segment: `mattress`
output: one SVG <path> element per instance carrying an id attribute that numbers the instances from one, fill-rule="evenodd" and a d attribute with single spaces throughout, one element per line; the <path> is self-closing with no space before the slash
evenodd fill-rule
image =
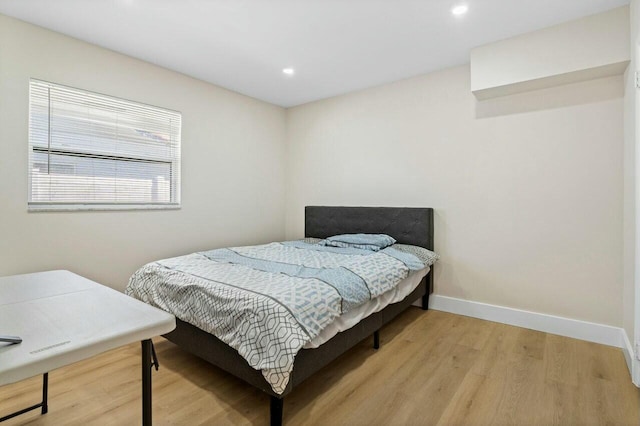
<path id="1" fill-rule="evenodd" d="M 372 314 L 380 311 L 388 305 L 402 301 L 407 296 L 415 289 L 431 269 L 428 267 L 413 272 L 399 283 L 396 287 L 384 293 L 378 297 L 345 313 L 338 317 L 321 331 L 319 335 L 303 346 L 304 349 L 311 349 L 316 348 L 329 340 L 337 334 L 352 327 L 368 316 Z"/>

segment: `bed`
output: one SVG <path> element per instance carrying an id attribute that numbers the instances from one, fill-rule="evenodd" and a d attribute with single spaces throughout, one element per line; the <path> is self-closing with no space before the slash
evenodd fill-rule
<path id="1" fill-rule="evenodd" d="M 325 342 L 316 347 L 303 347 L 296 353 L 286 380 L 280 388 L 274 387 L 274 383 L 264 371 L 256 370 L 237 350 L 217 337 L 190 323 L 176 318 L 177 325 L 174 331 L 163 336 L 186 350 L 243 380 L 268 394 L 271 398 L 270 417 L 272 426 L 282 424 L 284 399 L 296 386 L 367 337 L 374 336 L 374 348 L 379 346 L 378 330 L 419 299 L 423 310 L 428 308 L 429 295 L 433 288 L 433 264 L 425 275 L 414 279 L 418 284 L 413 284 L 399 299 L 397 294 L 391 304 L 367 316 L 348 328 L 339 332 Z M 393 237 L 398 245 L 409 245 L 433 250 L 433 210 L 428 208 L 355 207 L 306 206 L 305 211 L 305 237 L 323 239 L 340 234 L 385 234 Z M 220 251 L 214 251 L 216 256 L 220 256 Z"/>

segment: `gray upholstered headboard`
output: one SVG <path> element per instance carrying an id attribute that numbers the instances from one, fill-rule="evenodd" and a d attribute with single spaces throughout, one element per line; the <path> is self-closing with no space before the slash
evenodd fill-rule
<path id="1" fill-rule="evenodd" d="M 351 233 L 383 233 L 391 236 L 396 239 L 398 243 L 414 245 L 434 250 L 433 208 L 368 207 L 343 207 L 321 206 L 306 206 L 305 211 L 305 237 L 325 238 L 333 235 Z"/>

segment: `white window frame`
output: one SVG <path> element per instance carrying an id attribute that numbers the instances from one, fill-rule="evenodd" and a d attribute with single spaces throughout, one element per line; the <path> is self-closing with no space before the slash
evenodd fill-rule
<path id="1" fill-rule="evenodd" d="M 172 210 L 181 209 L 181 113 L 177 111 L 86 90 L 35 79 L 30 79 L 29 101 L 28 174 L 28 212 L 55 211 L 88 211 L 111 210 Z M 48 86 L 52 88 L 60 88 L 72 90 L 77 93 L 84 93 L 91 97 L 94 104 L 96 98 L 102 98 L 107 101 L 120 102 L 135 107 L 149 108 L 164 114 L 169 114 L 177 120 L 177 133 L 171 135 L 172 146 L 177 148 L 177 152 L 171 161 L 143 158 L 132 156 L 105 155 L 101 153 L 79 152 L 72 149 L 68 151 L 63 151 L 52 149 L 51 144 L 46 148 L 34 145 L 32 139 L 32 89 L 34 84 Z M 33 176 L 34 152 L 43 152 L 54 155 L 58 154 L 89 158 L 108 160 L 170 164 L 169 182 L 170 200 L 166 202 L 107 202 L 75 201 L 71 202 L 49 201 L 33 201 Z M 48 128 L 48 137 L 51 138 L 51 128 Z"/>

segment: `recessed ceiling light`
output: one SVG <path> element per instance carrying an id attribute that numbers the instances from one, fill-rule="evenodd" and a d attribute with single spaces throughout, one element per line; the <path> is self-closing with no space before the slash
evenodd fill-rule
<path id="1" fill-rule="evenodd" d="M 295 72 L 296 71 L 292 68 L 283 68 L 282 71 L 284 74 L 289 75 L 293 75 Z"/>
<path id="2" fill-rule="evenodd" d="M 464 15 L 468 10 L 468 6 L 466 5 L 459 5 L 457 6 L 456 6 L 451 10 L 452 14 L 457 16 Z"/>

